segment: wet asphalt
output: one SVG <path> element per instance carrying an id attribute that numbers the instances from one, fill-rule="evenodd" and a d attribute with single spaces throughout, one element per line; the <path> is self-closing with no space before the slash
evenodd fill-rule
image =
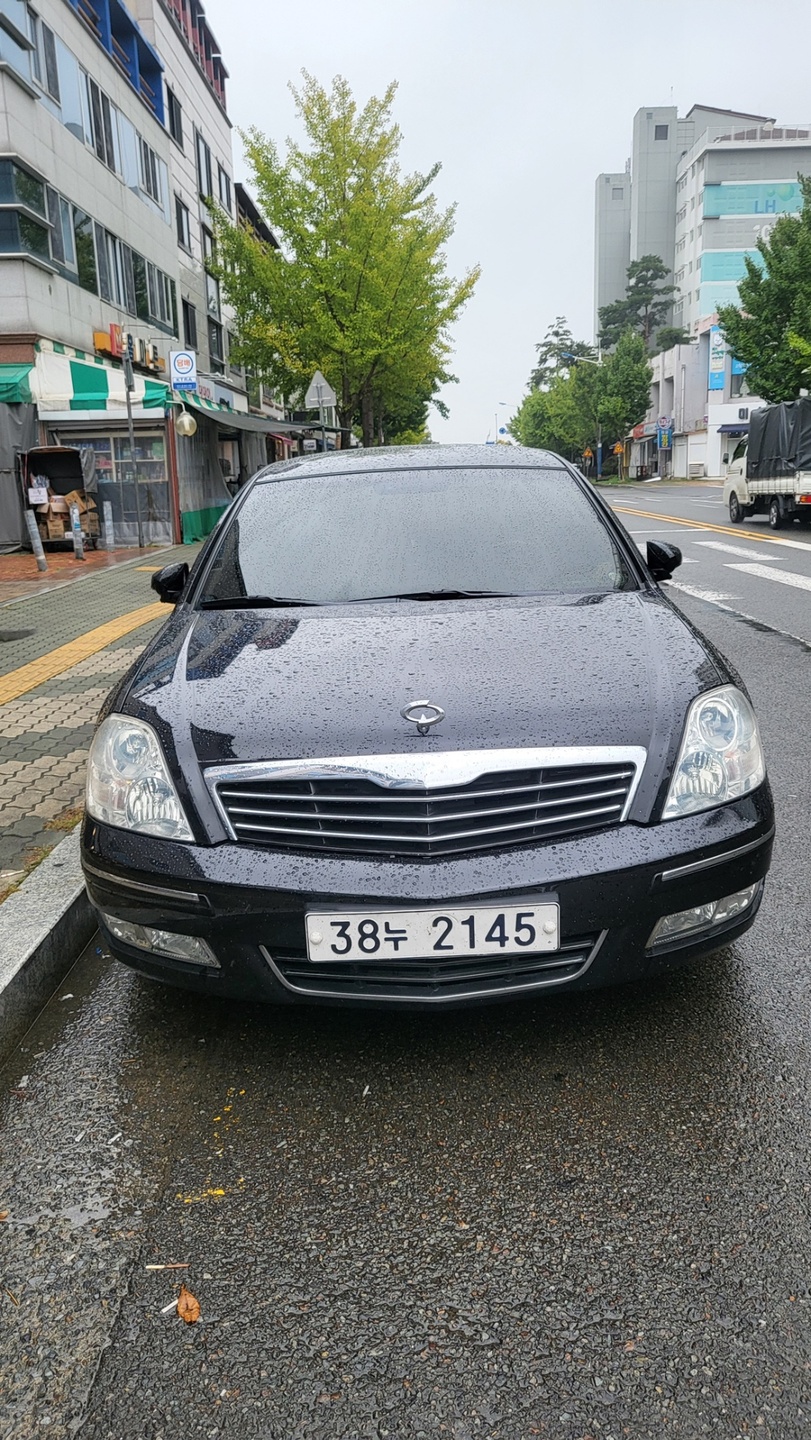
<path id="1" fill-rule="evenodd" d="M 811 985 L 807 725 L 811 649 L 683 594 L 678 602 L 745 675 L 758 709 L 779 813 L 774 866 L 757 926 L 731 949 L 657 984 L 428 1017 L 214 1004 L 139 981 L 91 946 L 0 1075 L 0 1257 L 0 1435 L 3 1440 L 237 1437 L 241 1440 L 364 1440 L 368 1437 L 611 1440 L 627 1437 L 802 1437 L 811 1432 L 811 1169 Z M 201 1304 L 201 1320 L 188 1326 L 171 1310 L 182 1278 Z M 172 1261 L 186 1270 L 147 1270 Z"/>

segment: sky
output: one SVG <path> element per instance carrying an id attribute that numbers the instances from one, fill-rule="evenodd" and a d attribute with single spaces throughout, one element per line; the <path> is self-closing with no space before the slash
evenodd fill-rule
<path id="1" fill-rule="evenodd" d="M 447 250 L 449 272 L 459 277 L 478 263 L 483 271 L 474 296 L 453 329 L 455 383 L 442 391 L 451 413 L 447 422 L 432 411 L 430 431 L 437 442 L 483 442 L 514 413 L 523 398 L 538 343 L 555 315 L 567 316 L 576 338 L 592 339 L 594 183 L 599 172 L 623 169 L 630 150 L 633 115 L 642 106 L 676 104 L 683 115 L 694 102 L 772 116 L 784 124 L 811 122 L 811 0 L 588 0 L 316 0 L 203 0 L 228 72 L 228 111 L 236 129 L 255 125 L 280 145 L 299 133 L 289 82 L 296 84 L 305 68 L 327 87 L 337 73 L 347 78 L 359 103 L 398 81 L 394 115 L 403 133 L 403 169 L 425 171 L 437 160 L 443 166 L 433 189 L 442 205 L 456 204 L 456 230 Z M 236 178 L 251 183 L 235 133 Z"/>

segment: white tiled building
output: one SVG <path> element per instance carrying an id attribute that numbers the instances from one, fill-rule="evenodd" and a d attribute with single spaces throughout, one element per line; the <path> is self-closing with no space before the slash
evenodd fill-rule
<path id="1" fill-rule="evenodd" d="M 133 541 L 136 477 L 151 540 L 205 534 L 229 499 L 223 474 L 249 473 L 268 456 L 268 421 L 249 416 L 247 379 L 229 360 L 230 316 L 204 263 L 211 246 L 210 218 L 202 199 L 208 193 L 235 217 L 231 130 L 226 108 L 226 71 L 198 0 L 90 0 L 0 0 L 0 392 L 9 422 L 34 402 L 39 441 L 73 443 L 94 449 L 101 497 L 111 499 L 119 540 Z M 175 436 L 167 403 L 168 352 L 187 346 L 197 351 L 201 399 L 208 402 L 193 442 Z M 136 369 L 136 452 L 130 458 L 121 395 L 121 353 L 128 348 Z M 9 455 L 0 456 L 0 486 L 15 483 Z"/>

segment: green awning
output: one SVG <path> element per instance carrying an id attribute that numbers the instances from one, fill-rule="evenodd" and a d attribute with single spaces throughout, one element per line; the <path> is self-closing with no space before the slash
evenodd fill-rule
<path id="1" fill-rule="evenodd" d="M 0 364 L 0 403 L 17 404 L 32 403 L 33 397 L 29 377 L 34 365 L 30 363 L 9 364 Z"/>

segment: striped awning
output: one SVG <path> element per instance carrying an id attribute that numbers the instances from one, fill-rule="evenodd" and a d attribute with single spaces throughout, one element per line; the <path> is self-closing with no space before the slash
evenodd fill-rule
<path id="1" fill-rule="evenodd" d="M 123 370 L 92 354 L 41 340 L 37 346 L 34 364 L 0 364 L 0 401 L 7 403 L 36 403 L 42 414 L 96 411 L 126 413 L 126 392 Z M 133 409 L 164 411 L 170 402 L 169 386 L 135 372 L 135 387 L 130 396 Z"/>

